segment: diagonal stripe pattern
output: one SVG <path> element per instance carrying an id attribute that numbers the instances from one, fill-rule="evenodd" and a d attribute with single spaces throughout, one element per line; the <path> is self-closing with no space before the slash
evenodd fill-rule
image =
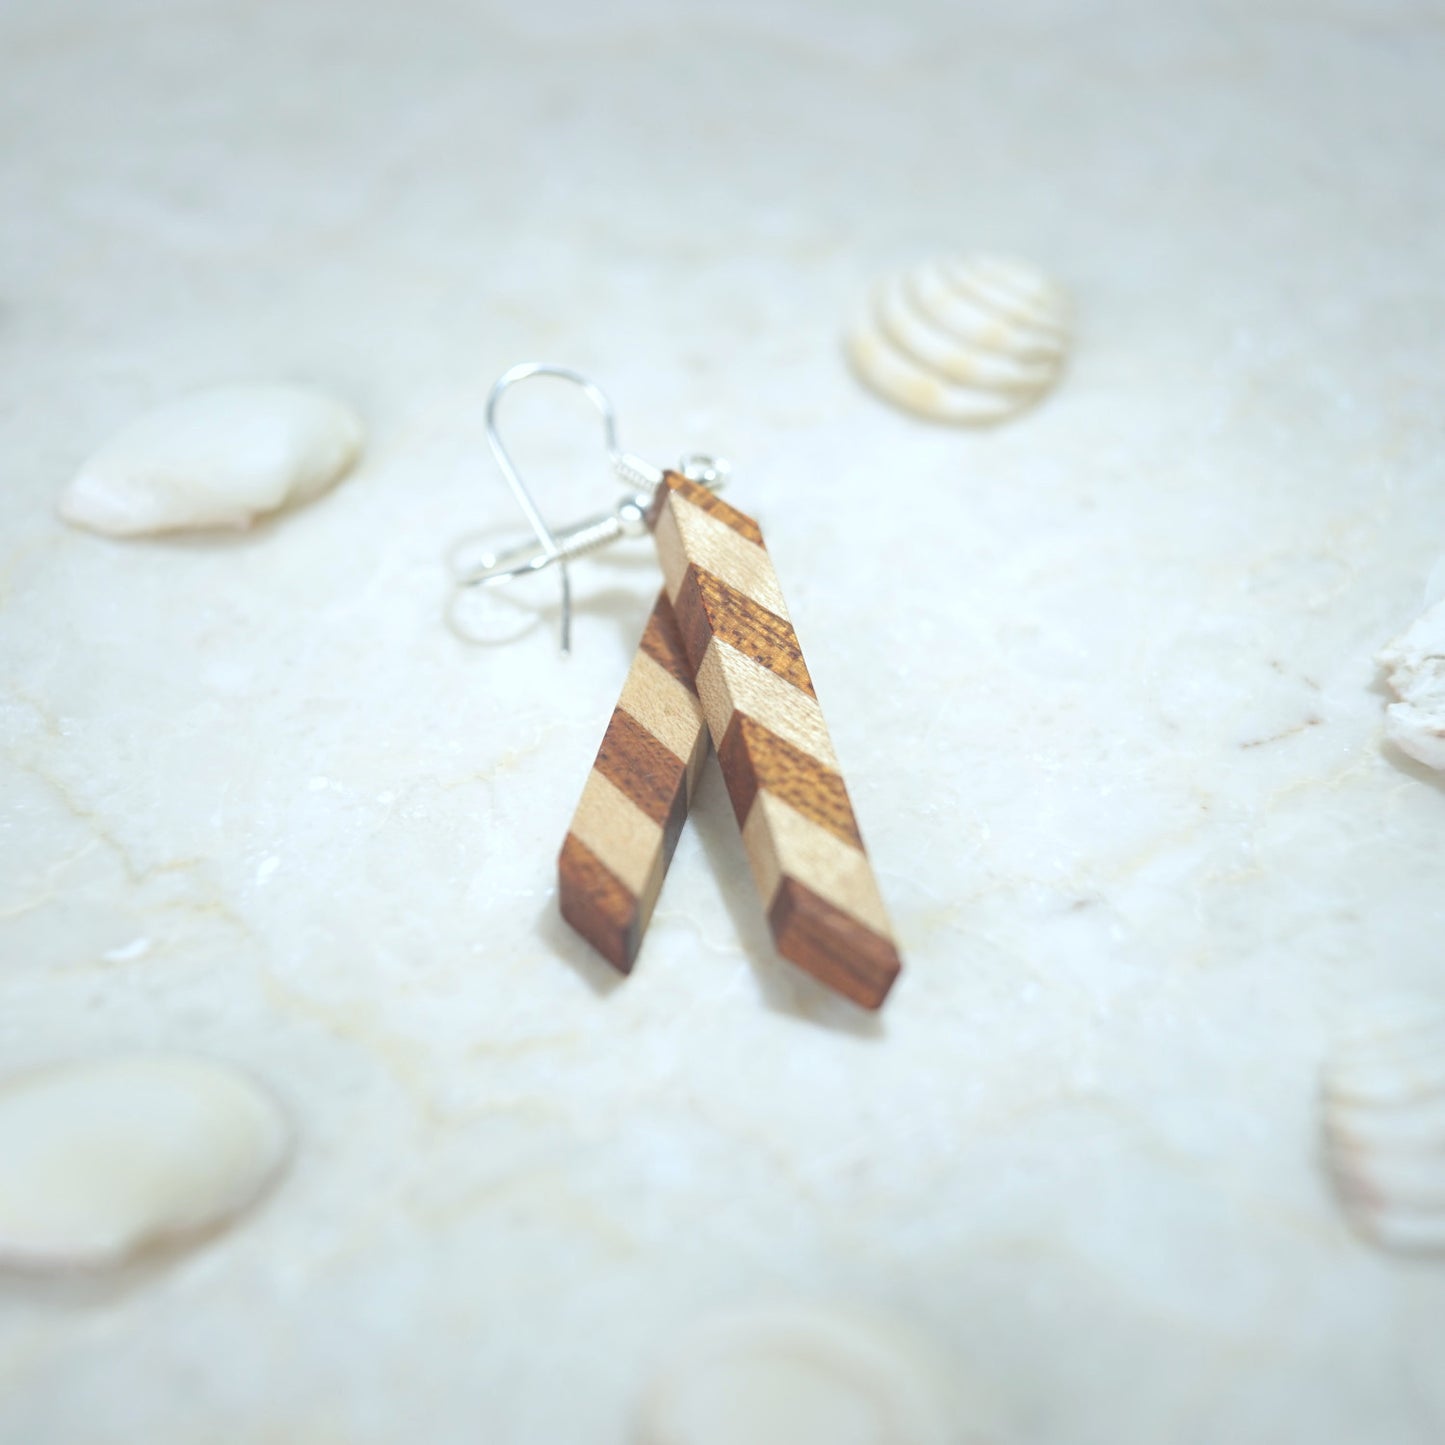
<path id="1" fill-rule="evenodd" d="M 691 668 L 677 627 L 672 606 L 664 591 L 654 607 L 565 840 L 559 860 L 559 901 L 564 918 L 622 973 L 631 970 L 687 814 L 689 800 L 708 749 L 706 727 Z"/>
<path id="2" fill-rule="evenodd" d="M 781 954 L 864 1007 L 879 1008 L 901 968 L 898 952 L 802 653 L 757 523 L 700 485 L 670 472 L 659 485 L 650 518 L 682 649 L 688 659 L 776 946 Z"/>

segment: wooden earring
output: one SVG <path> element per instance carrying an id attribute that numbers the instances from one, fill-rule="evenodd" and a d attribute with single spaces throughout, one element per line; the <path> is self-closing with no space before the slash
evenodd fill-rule
<path id="1" fill-rule="evenodd" d="M 459 580 L 462 586 L 494 586 L 554 565 L 561 581 L 563 651 L 569 646 L 571 613 L 568 561 L 624 536 L 653 535 L 666 586 L 653 609 L 561 850 L 558 867 L 560 908 L 566 920 L 617 969 L 631 971 L 677 843 L 711 736 L 773 940 L 780 954 L 864 1008 L 880 1008 L 901 969 L 900 957 L 816 694 L 758 523 L 714 495 L 726 469 L 704 458 L 693 458 L 677 471 L 663 471 L 619 448 L 612 406 L 596 384 L 569 368 L 528 362 L 505 373 L 492 388 L 487 411 L 488 438 L 502 472 L 533 528 L 536 543 L 490 558 Z M 607 450 L 617 476 L 636 489 L 612 511 L 555 534 L 542 518 L 497 434 L 494 411 L 505 389 L 538 374 L 580 385 L 603 417 Z"/>
<path id="2" fill-rule="evenodd" d="M 669 597 L 777 951 L 832 988 L 868 1008 L 879 1008 L 901 969 L 898 952 L 822 713 L 772 563 L 756 522 L 686 476 L 670 471 L 659 484 L 650 519 Z"/>
<path id="3" fill-rule="evenodd" d="M 685 821 L 691 796 L 708 751 L 707 731 L 692 672 L 668 597 L 664 591 L 653 608 L 562 847 L 558 867 L 560 909 L 567 922 L 622 973 L 630 973 Z"/>

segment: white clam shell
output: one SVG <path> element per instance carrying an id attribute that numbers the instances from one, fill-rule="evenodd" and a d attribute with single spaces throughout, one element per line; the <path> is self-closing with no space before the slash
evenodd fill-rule
<path id="1" fill-rule="evenodd" d="M 1426 610 L 1407 631 L 1378 653 L 1378 663 L 1387 670 L 1389 684 L 1400 700 L 1387 707 L 1385 729 L 1387 737 L 1405 753 L 1430 767 L 1445 770 L 1445 599 Z"/>
<path id="2" fill-rule="evenodd" d="M 874 287 L 848 334 L 847 351 L 856 374 L 874 391 L 898 405 L 932 419 L 965 424 L 985 424 L 1004 420 L 1041 398 L 1058 381 L 1071 344 L 1068 299 L 1056 284 L 1023 262 L 983 256 L 930 260 L 883 279 Z"/>
<path id="3" fill-rule="evenodd" d="M 683 1335 L 644 1397 L 636 1439 L 639 1445 L 948 1445 L 958 1439 L 956 1417 L 941 1367 L 924 1344 L 891 1323 L 854 1312 L 788 1305 L 712 1316 Z"/>
<path id="4" fill-rule="evenodd" d="M 277 1174 L 290 1152 L 291 1129 L 274 1099 L 238 1069 L 210 1061 L 181 1055 L 127 1055 L 51 1066 L 0 1080 L 0 1263 L 34 1269 L 94 1268 L 120 1264 L 151 1244 L 204 1234 L 218 1227 L 256 1199 Z"/>
<path id="5" fill-rule="evenodd" d="M 1342 1204 L 1353 1225 L 1365 1238 L 1399 1253 L 1445 1253 L 1445 1008 L 1405 1001 L 1339 1044 L 1328 1059 L 1322 1075 L 1322 1123 L 1327 1163 Z"/>
<path id="6" fill-rule="evenodd" d="M 350 409 L 326 396 L 302 388 L 272 385 L 219 387 L 178 399 L 135 420 L 93 454 L 63 493 L 58 507 L 63 518 L 76 525 L 119 537 L 181 530 L 248 527 L 260 516 L 312 499 L 330 487 L 354 463 L 363 443 L 362 423 Z"/>

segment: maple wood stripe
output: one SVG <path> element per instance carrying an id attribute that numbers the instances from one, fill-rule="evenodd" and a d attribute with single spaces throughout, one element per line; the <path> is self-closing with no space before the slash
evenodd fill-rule
<path id="1" fill-rule="evenodd" d="M 767 908 L 769 926 L 779 953 L 827 985 L 868 1009 L 881 1007 L 901 970 L 901 959 L 892 940 L 862 925 L 799 880 L 785 876 Z"/>
<path id="2" fill-rule="evenodd" d="M 593 767 L 624 794 L 645 814 L 664 829 L 686 784 L 686 763 L 620 706 L 613 712 Z"/>
<path id="3" fill-rule="evenodd" d="M 745 539 L 761 547 L 764 543 L 761 531 L 754 518 L 731 507 L 711 490 L 674 472 L 667 472 L 660 485 L 676 497 L 708 513 Z M 659 490 L 658 501 L 663 499 L 664 493 Z"/>
<path id="4" fill-rule="evenodd" d="M 672 602 L 685 648 L 695 667 L 700 666 L 710 641 L 716 638 L 812 697 L 816 697 L 792 624 L 697 566 L 689 565 Z"/>
<path id="5" fill-rule="evenodd" d="M 658 597 L 643 633 L 639 646 L 642 652 L 690 692 L 696 692 L 692 668 L 685 652 L 668 595 L 664 590 Z"/>
<path id="6" fill-rule="evenodd" d="M 589 774 L 571 824 L 571 831 L 601 859 L 626 887 L 638 895 L 645 891 L 655 861 L 661 851 L 664 837 L 663 826 L 643 812 L 634 801 L 594 768 Z"/>
<path id="7" fill-rule="evenodd" d="M 668 599 L 662 594 L 656 603 L 584 789 L 558 861 L 559 904 L 564 918 L 620 971 L 629 971 L 643 938 L 684 823 L 690 797 L 708 750 L 706 722 Z"/>
<path id="8" fill-rule="evenodd" d="M 638 897 L 628 889 L 574 833 L 567 833 L 559 859 L 559 904 L 564 919 L 616 968 L 625 973 L 631 971 L 646 923 Z"/>
<path id="9" fill-rule="evenodd" d="M 647 654 L 640 652 L 635 655 L 618 704 L 682 760 L 688 761 L 694 752 L 703 723 L 703 705 L 695 690 L 685 688 Z"/>
<path id="10" fill-rule="evenodd" d="M 842 776 L 751 717 L 735 712 L 716 751 L 740 827 L 746 822 L 758 791 L 764 788 L 810 820 L 860 850 L 863 845 Z"/>
<path id="11" fill-rule="evenodd" d="M 661 500 L 653 532 L 653 537 L 664 579 L 664 592 L 674 607 L 689 561 L 674 515 L 677 506 L 682 505 L 668 495 Z M 749 545 L 739 540 L 739 546 Z"/>
<path id="12" fill-rule="evenodd" d="M 744 845 L 759 891 L 765 901 L 770 901 L 784 876 L 798 879 L 862 925 L 889 937 L 892 933 L 886 910 L 865 852 L 861 848 L 845 842 L 766 791 L 760 791 L 742 829 Z"/>
<path id="13" fill-rule="evenodd" d="M 786 619 L 789 614 L 773 564 L 765 546 L 752 544 L 711 514 L 674 495 L 660 514 L 655 531 L 659 551 L 674 553 L 746 595 L 771 612 Z"/>
<path id="14" fill-rule="evenodd" d="M 818 701 L 742 655 L 717 638 L 710 644 L 697 673 L 698 692 L 715 743 L 721 743 L 736 711 L 750 716 L 827 767 L 837 768 L 837 761 Z"/>

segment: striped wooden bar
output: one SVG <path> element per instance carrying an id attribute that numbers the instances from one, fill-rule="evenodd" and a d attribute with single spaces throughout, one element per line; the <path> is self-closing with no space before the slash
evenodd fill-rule
<path id="1" fill-rule="evenodd" d="M 881 1006 L 900 969 L 899 955 L 818 702 L 758 525 L 704 487 L 674 472 L 661 482 L 649 517 L 683 648 L 692 672 L 776 946 L 781 954 L 841 993 L 869 1009 Z"/>
<path id="2" fill-rule="evenodd" d="M 708 749 L 706 728 L 692 672 L 666 592 L 654 606 L 565 840 L 559 860 L 559 899 L 563 917 L 622 973 L 630 973 L 680 835 L 693 789 Z"/>

